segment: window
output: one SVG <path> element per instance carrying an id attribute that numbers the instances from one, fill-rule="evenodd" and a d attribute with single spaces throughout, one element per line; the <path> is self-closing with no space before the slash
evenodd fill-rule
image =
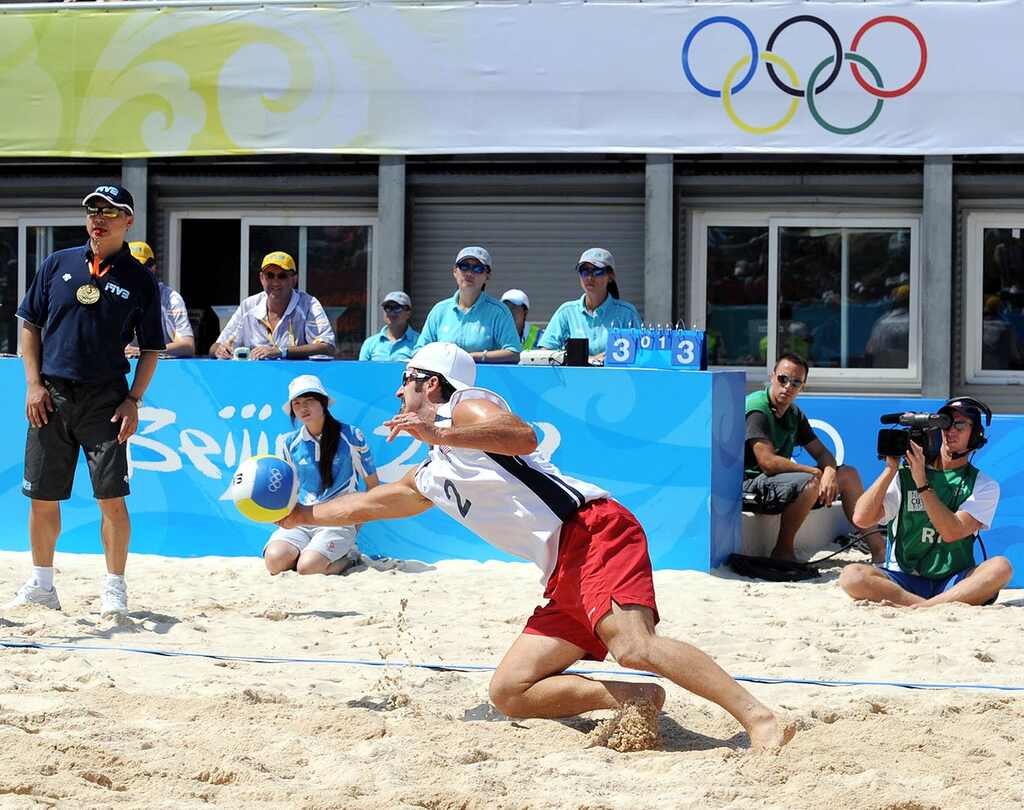
<path id="1" fill-rule="evenodd" d="M 19 324 L 15 314 L 20 302 L 36 274 L 39 265 L 51 252 L 84 244 L 87 239 L 83 217 L 79 210 L 73 213 L 34 214 L 30 216 L 22 216 L 17 213 L 6 215 L 0 214 L 0 353 L 11 354 L 17 352 L 20 336 Z"/>
<path id="2" fill-rule="evenodd" d="M 712 366 L 744 368 L 757 380 L 779 355 L 792 351 L 808 358 L 815 369 L 812 380 L 869 385 L 900 385 L 919 379 L 919 297 L 916 218 L 810 217 L 705 212 L 694 214 L 690 320 L 704 327 L 708 334 L 709 360 Z"/>
<path id="3" fill-rule="evenodd" d="M 177 212 L 172 214 L 171 287 L 178 283 L 193 320 L 199 322 L 202 334 L 197 341 L 197 352 L 205 353 L 241 300 L 262 290 L 259 274 L 262 257 L 275 250 L 287 251 L 296 260 L 299 273 L 298 287 L 316 297 L 324 307 L 336 333 L 337 357 L 355 359 L 368 331 L 367 303 L 371 276 L 374 219 L 368 217 L 308 215 L 299 214 L 271 217 L 205 212 Z"/>
<path id="4" fill-rule="evenodd" d="M 1024 213 L 1010 214 L 973 214 L 968 216 L 967 233 L 965 319 L 966 378 L 968 382 L 987 383 L 1021 382 L 1024 378 L 1024 241 L 1022 237 Z"/>
<path id="5" fill-rule="evenodd" d="M 18 324 L 15 314 L 19 303 L 18 286 L 18 226 L 0 224 L 0 353 L 13 354 L 17 352 L 18 338 Z"/>

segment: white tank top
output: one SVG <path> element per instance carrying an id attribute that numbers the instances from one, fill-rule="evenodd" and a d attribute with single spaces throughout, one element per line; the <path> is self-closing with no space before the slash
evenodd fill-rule
<path id="1" fill-rule="evenodd" d="M 417 489 L 450 516 L 490 544 L 513 555 L 533 561 L 543 572 L 542 582 L 546 583 L 556 565 L 561 524 L 587 502 L 610 496 L 597 486 L 564 475 L 544 457 L 535 452 L 525 456 L 505 456 L 472 449 L 434 446 L 414 477 Z M 462 399 L 485 398 L 511 413 L 509 406 L 498 394 L 482 388 L 458 390 L 449 402 L 437 410 L 440 423 L 450 423 L 452 410 Z"/>

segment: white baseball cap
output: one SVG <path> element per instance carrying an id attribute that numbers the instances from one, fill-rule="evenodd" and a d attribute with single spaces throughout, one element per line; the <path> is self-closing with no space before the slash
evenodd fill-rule
<path id="1" fill-rule="evenodd" d="M 490 254 L 485 248 L 477 246 L 468 246 L 461 249 L 457 255 L 454 263 L 457 264 L 465 258 L 474 258 L 487 267 L 492 267 L 491 258 Z"/>
<path id="2" fill-rule="evenodd" d="M 297 397 L 304 394 L 315 393 L 320 394 L 328 398 L 328 405 L 334 404 L 334 398 L 330 397 L 322 383 L 317 376 L 308 374 L 296 376 L 289 384 L 288 393 L 288 400 L 283 404 L 282 408 L 286 415 L 291 415 L 291 401 Z"/>
<path id="3" fill-rule="evenodd" d="M 524 291 L 517 289 L 511 289 L 502 294 L 500 301 L 506 302 L 529 309 L 530 303 L 527 295 Z"/>
<path id="4" fill-rule="evenodd" d="M 474 360 L 468 353 L 454 343 L 436 342 L 427 345 L 416 351 L 407 363 L 407 369 L 415 369 L 437 373 L 444 377 L 456 390 L 460 390 L 473 387 L 475 383 L 476 369 Z"/>
<path id="5" fill-rule="evenodd" d="M 391 291 L 383 299 L 382 304 L 390 301 L 411 309 L 412 305 L 410 296 L 406 293 L 402 291 Z"/>
<path id="6" fill-rule="evenodd" d="M 615 259 L 611 252 L 602 248 L 591 248 L 584 251 L 577 262 L 577 266 L 584 263 L 589 263 L 597 267 L 614 269 L 615 265 Z"/>

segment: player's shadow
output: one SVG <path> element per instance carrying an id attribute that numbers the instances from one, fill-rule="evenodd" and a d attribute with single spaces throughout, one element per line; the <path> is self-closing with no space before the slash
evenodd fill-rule
<path id="1" fill-rule="evenodd" d="M 1013 599 L 1005 601 L 996 603 L 1003 606 L 1012 607 L 1024 607 L 1024 599 Z"/>
<path id="2" fill-rule="evenodd" d="M 662 738 L 662 744 L 659 750 L 670 752 L 688 752 L 720 749 L 743 750 L 749 747 L 749 739 L 745 733 L 738 732 L 728 739 L 724 740 L 707 736 L 681 726 L 673 718 L 661 712 L 658 717 L 659 730 Z M 584 734 L 590 734 L 603 721 L 585 717 L 575 717 L 560 719 L 559 722 Z"/>
<path id="3" fill-rule="evenodd" d="M 83 634 L 76 636 L 49 636 L 49 638 L 69 643 L 99 639 L 111 640 L 114 636 L 133 634 L 152 634 L 163 635 L 168 633 L 170 629 L 182 621 L 176 617 L 150 611 L 134 611 L 118 619 L 108 619 L 100 617 L 96 620 L 89 618 L 80 618 L 75 623 L 82 628 L 95 628 L 94 631 L 83 630 Z M 148 627 L 145 622 L 151 623 Z"/>
<path id="4" fill-rule="evenodd" d="M 288 618 L 307 618 L 336 619 L 361 616 L 361 612 L 353 611 L 312 610 L 308 611 L 288 611 Z"/>

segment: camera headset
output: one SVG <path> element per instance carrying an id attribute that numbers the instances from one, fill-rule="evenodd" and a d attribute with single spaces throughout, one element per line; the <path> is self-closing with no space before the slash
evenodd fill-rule
<path id="1" fill-rule="evenodd" d="M 973 397 L 965 396 L 949 399 L 938 409 L 938 413 L 942 413 L 957 410 L 963 411 L 970 417 L 972 424 L 971 433 L 969 437 L 967 447 L 965 451 L 953 454 L 953 458 L 961 458 L 980 449 L 986 445 L 988 440 L 985 434 L 985 428 L 991 425 L 992 417 L 992 411 L 986 404 Z M 984 425 L 981 423 L 984 415 Z"/>

